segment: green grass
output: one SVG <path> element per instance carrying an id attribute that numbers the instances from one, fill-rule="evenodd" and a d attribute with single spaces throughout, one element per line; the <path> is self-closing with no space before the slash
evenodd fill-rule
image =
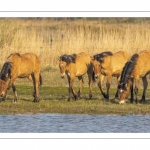
<path id="1" fill-rule="evenodd" d="M 33 91 L 33 86 L 31 82 L 26 79 L 16 79 L 16 85 L 18 96 L 18 100 L 17 104 L 13 103 L 13 94 L 12 89 L 9 90 L 7 98 L 5 102 L 0 102 L 0 114 L 13 114 L 36 113 L 53 113 L 76 114 L 116 114 L 120 115 L 129 114 L 150 114 L 150 89 L 147 90 L 147 99 L 145 104 L 134 104 L 136 103 L 130 104 L 128 100 L 127 103 L 123 105 L 119 105 L 117 99 L 113 99 L 115 94 L 117 85 L 116 78 L 113 78 L 112 81 L 110 91 L 110 101 L 105 100 L 102 96 L 97 85 L 98 80 L 93 86 L 93 96 L 92 100 L 89 100 L 89 91 L 88 84 L 87 75 L 83 75 L 84 83 L 82 91 L 80 100 L 75 101 L 73 97 L 71 101 L 67 103 L 68 91 L 68 82 L 66 76 L 63 80 L 60 76 L 59 67 L 54 68 L 50 67 L 42 67 L 41 73 L 43 80 L 43 84 L 41 88 L 39 93 L 40 101 L 39 103 L 33 103 L 33 99 L 32 95 Z M 74 85 L 74 89 L 77 93 L 78 89 L 78 81 L 76 78 Z M 142 90 L 142 85 L 140 82 L 139 93 L 140 98 Z M 106 80 L 105 78 L 103 85 L 105 91 L 105 86 Z M 149 79 L 148 77 L 148 81 L 150 81 Z"/>
<path id="2" fill-rule="evenodd" d="M 17 103 L 13 103 L 13 94 L 11 89 L 9 90 L 7 100 L 4 102 L 0 102 L 0 114 L 15 114 L 34 113 L 32 114 L 41 113 L 53 113 L 74 114 L 116 114 L 120 115 L 131 114 L 149 114 L 150 112 L 150 98 L 147 98 L 146 103 L 144 104 L 134 104 L 136 103 L 130 104 L 128 100 L 127 103 L 123 105 L 118 104 L 118 100 L 114 99 L 112 95 L 115 95 L 115 89 L 111 89 L 110 96 L 111 94 L 110 101 L 105 100 L 100 93 L 98 87 L 94 87 L 93 90 L 93 99 L 91 100 L 88 99 L 88 94 L 89 90 L 88 87 L 84 87 L 82 92 L 81 99 L 76 101 L 72 98 L 73 99 L 69 102 L 65 101 L 67 100 L 68 92 L 68 88 L 66 87 L 49 87 L 45 86 L 41 87 L 40 92 L 40 102 L 38 103 L 33 103 L 32 92 L 33 92 L 33 88 L 32 86 L 24 85 L 18 85 L 17 87 L 18 97 L 18 101 Z M 146 95 L 150 95 L 150 90 L 148 90 L 148 94 Z M 78 89 L 76 86 L 75 88 L 76 92 Z M 141 94 L 141 89 L 140 91 L 140 96 Z"/>

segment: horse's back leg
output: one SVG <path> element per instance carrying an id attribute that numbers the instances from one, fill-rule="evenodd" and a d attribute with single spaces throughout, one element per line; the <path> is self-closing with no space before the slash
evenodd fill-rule
<path id="1" fill-rule="evenodd" d="M 32 102 L 38 102 L 39 100 L 38 96 L 39 92 L 39 73 L 33 73 L 31 74 L 32 78 L 34 87 L 34 96 L 33 94 L 34 98 L 34 101 Z"/>
<path id="2" fill-rule="evenodd" d="M 14 83 L 12 83 L 12 87 L 14 95 L 14 102 L 17 102 L 18 99 L 17 94 L 16 87 Z"/>

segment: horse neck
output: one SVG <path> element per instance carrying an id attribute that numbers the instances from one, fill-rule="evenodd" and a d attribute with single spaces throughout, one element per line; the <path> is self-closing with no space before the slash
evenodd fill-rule
<path id="1" fill-rule="evenodd" d="M 75 63 L 70 63 L 66 65 L 66 71 L 71 71 L 71 70 L 76 68 L 75 65 L 76 67 Z"/>

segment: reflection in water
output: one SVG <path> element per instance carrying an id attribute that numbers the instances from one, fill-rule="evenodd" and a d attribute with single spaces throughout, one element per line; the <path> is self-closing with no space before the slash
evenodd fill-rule
<path id="1" fill-rule="evenodd" d="M 122 116 L 112 115 L 82 115 L 50 114 L 40 114 L 34 115 L 28 114 L 26 115 L 0 115 L 0 133 L 150 133 L 150 116 L 148 115 L 126 115 Z"/>

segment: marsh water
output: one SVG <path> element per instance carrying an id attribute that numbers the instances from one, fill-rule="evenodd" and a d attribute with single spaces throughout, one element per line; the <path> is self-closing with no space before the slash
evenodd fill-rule
<path id="1" fill-rule="evenodd" d="M 150 115 L 99 115 L 69 114 L 18 114 L 16 115 L 0 115 L 0 133 L 150 133 Z"/>

